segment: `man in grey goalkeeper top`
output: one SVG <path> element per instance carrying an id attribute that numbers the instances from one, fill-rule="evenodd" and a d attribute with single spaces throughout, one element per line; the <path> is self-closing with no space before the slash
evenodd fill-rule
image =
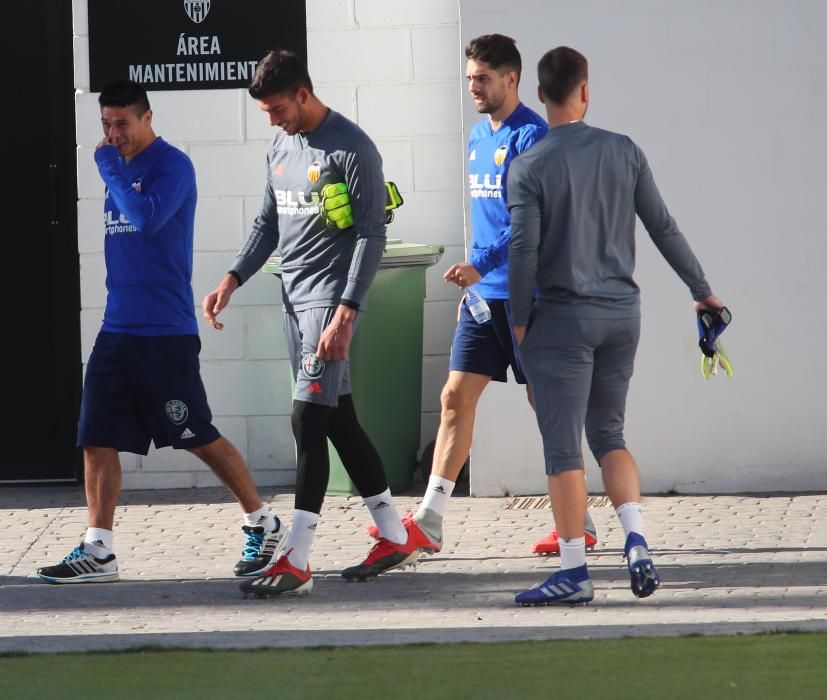
<path id="1" fill-rule="evenodd" d="M 583 120 L 589 101 L 588 69 L 585 57 L 568 47 L 559 47 L 545 54 L 538 65 L 539 95 L 546 108 L 550 130 L 544 139 L 513 161 L 508 180 L 512 232 L 509 279 L 513 323 L 525 371 L 534 392 L 537 419 L 542 434 L 549 493 L 561 544 L 561 570 L 533 589 L 518 594 L 515 601 L 525 605 L 586 603 L 593 599 L 593 588 L 587 568 L 582 524 L 587 502 L 580 442 L 584 426 L 589 446 L 600 466 L 605 486 L 626 535 L 625 550 L 634 595 L 642 598 L 653 594 L 660 582 L 645 542 L 637 467 L 624 442 L 625 403 L 640 331 L 639 289 L 633 279 L 635 242 L 635 215 L 639 216 L 656 246 L 690 290 L 697 308 L 719 309 L 724 305 L 713 294 L 699 263 L 662 200 L 642 151 L 629 137 L 588 126 Z M 535 282 L 540 293 L 535 304 L 531 302 Z"/>
<path id="2" fill-rule="evenodd" d="M 224 327 L 215 317 L 226 307 L 234 290 L 259 270 L 277 248 L 281 254 L 283 317 L 291 362 L 296 381 L 291 420 L 297 447 L 296 492 L 292 528 L 283 557 L 256 579 L 241 585 L 243 592 L 266 596 L 309 593 L 313 583 L 309 565 L 309 555 L 329 478 L 328 437 L 335 446 L 348 473 L 376 522 L 380 537 L 363 562 L 342 572 L 347 579 L 365 580 L 414 560 L 418 555 L 418 534 L 414 523 L 403 525 L 391 496 L 380 457 L 358 422 L 351 395 L 347 355 L 353 333 L 365 308 L 368 290 L 383 254 L 386 239 L 385 190 L 381 159 L 371 139 L 355 124 L 323 104 L 315 95 L 304 61 L 293 51 L 271 51 L 261 60 L 248 91 L 278 129 L 267 155 L 267 173 L 263 205 L 250 235 L 220 285 L 202 301 L 205 318 L 217 329 Z M 345 182 L 352 216 L 344 228 L 327 224 L 321 214 L 323 188 Z"/>

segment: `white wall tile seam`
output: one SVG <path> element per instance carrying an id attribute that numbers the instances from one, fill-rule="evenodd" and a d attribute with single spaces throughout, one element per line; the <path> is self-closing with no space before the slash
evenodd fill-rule
<path id="1" fill-rule="evenodd" d="M 398 79 L 380 80 L 372 80 L 360 81 L 357 87 L 362 87 L 366 86 L 373 87 L 399 87 L 414 86 L 419 87 L 452 85 L 457 85 L 461 87 L 461 84 L 454 80 L 442 78 L 410 78 L 402 80 Z M 341 83 L 327 83 L 328 86 L 336 85 L 337 87 Z M 325 85 L 318 82 L 319 86 Z"/>
<path id="2" fill-rule="evenodd" d="M 426 25 L 415 25 L 399 24 L 397 25 L 385 25 L 366 28 L 344 27 L 322 27 L 308 28 L 308 38 L 322 34 L 347 33 L 365 35 L 404 31 L 404 32 L 409 33 L 414 30 L 431 27 L 436 28 L 444 28 L 451 25 L 430 24 Z"/>
<path id="3" fill-rule="evenodd" d="M 372 25 L 365 27 L 356 27 L 361 32 L 367 32 L 377 30 L 381 31 L 387 29 L 405 29 L 442 28 L 456 26 L 457 22 L 448 21 L 443 22 L 414 23 L 408 24 L 394 24 Z M 318 30 L 324 29 L 319 27 Z M 330 30 L 336 29 L 331 27 Z"/>
<path id="4" fill-rule="evenodd" d="M 354 119 L 353 121 L 357 124 L 360 124 L 359 110 L 360 102 L 359 98 L 360 86 L 356 85 L 353 90 L 353 100 L 352 104 Z"/>
<path id="5" fill-rule="evenodd" d="M 238 92 L 239 98 L 239 104 L 238 102 L 240 126 L 241 134 L 240 132 L 241 143 L 248 143 L 247 132 L 247 116 L 248 94 L 246 90 L 243 90 Z"/>

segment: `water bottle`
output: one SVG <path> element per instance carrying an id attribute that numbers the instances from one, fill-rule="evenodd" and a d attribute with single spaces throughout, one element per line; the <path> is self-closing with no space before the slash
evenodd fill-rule
<path id="1" fill-rule="evenodd" d="M 466 304 L 470 312 L 477 323 L 482 324 L 491 320 L 491 312 L 489 306 L 481 295 L 475 290 L 473 286 L 466 287 L 465 300 Z"/>

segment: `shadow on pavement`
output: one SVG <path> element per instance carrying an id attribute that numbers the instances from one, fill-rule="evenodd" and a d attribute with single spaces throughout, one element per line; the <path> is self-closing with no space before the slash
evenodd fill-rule
<path id="1" fill-rule="evenodd" d="M 315 571 L 313 594 L 307 598 L 257 599 L 244 600 L 238 586 L 243 579 L 234 578 L 149 580 L 123 579 L 118 583 L 101 584 L 49 585 L 34 577 L 7 576 L 1 580 L 0 611 L 26 613 L 41 611 L 74 610 L 81 607 L 102 610 L 129 608 L 138 611 L 206 606 L 223 608 L 244 605 L 289 605 L 293 608 L 311 611 L 322 608 L 376 610 L 387 606 L 411 608 L 422 607 L 433 609 L 513 604 L 513 593 L 541 583 L 542 578 L 556 569 L 556 565 L 541 570 L 525 569 L 480 573 L 440 571 L 429 573 L 427 561 L 415 570 L 396 571 L 369 582 L 349 583 L 341 579 L 338 571 Z M 655 596 L 645 603 L 667 608 L 695 607 L 700 604 L 727 607 L 749 608 L 770 603 L 779 609 L 823 604 L 823 595 L 795 592 L 796 588 L 817 588 L 823 585 L 827 572 L 824 562 L 786 564 L 765 562 L 728 564 L 717 563 L 659 566 L 663 590 L 670 596 Z M 624 590 L 628 587 L 626 568 L 619 565 L 594 564 L 590 569 L 597 593 Z M 735 589 L 711 601 L 705 591 L 717 588 Z M 640 605 L 629 593 L 629 600 L 603 601 L 608 605 Z"/>

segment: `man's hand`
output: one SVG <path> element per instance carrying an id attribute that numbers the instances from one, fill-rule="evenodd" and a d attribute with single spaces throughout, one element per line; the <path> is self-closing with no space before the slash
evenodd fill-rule
<path id="1" fill-rule="evenodd" d="M 353 336 L 353 322 L 356 317 L 357 312 L 350 307 L 339 305 L 332 319 L 322 332 L 316 352 L 318 358 L 325 361 L 342 360 L 347 360 L 349 347 Z"/>
<path id="2" fill-rule="evenodd" d="M 732 320 L 732 315 L 719 298 L 713 295 L 694 302 L 694 308 L 698 316 L 699 345 L 702 351 L 701 362 L 701 372 L 705 379 L 709 379 L 717 374 L 719 366 L 723 368 L 728 378 L 734 378 L 734 372 L 732 364 L 719 338 Z"/>
<path id="3" fill-rule="evenodd" d="M 348 191 L 346 183 L 342 182 L 325 185 L 322 189 L 320 216 L 329 227 L 339 229 L 346 229 L 354 225 L 354 219 Z"/>
<path id="4" fill-rule="evenodd" d="M 708 310 L 716 311 L 724 307 L 724 304 L 717 296 L 711 295 L 693 303 L 695 311 Z"/>
<path id="5" fill-rule="evenodd" d="M 111 140 L 107 137 L 105 137 L 96 145 L 95 150 L 96 150 L 104 146 L 111 145 L 112 145 Z"/>
<path id="6" fill-rule="evenodd" d="M 445 273 L 443 277 L 446 282 L 450 282 L 456 284 L 459 288 L 464 288 L 472 285 L 479 281 L 482 277 L 473 265 L 466 262 L 453 264 Z"/>
<path id="7" fill-rule="evenodd" d="M 224 324 L 218 321 L 216 317 L 229 303 L 231 295 L 238 287 L 238 283 L 235 277 L 228 273 L 217 288 L 212 292 L 206 295 L 202 302 L 203 315 L 213 328 L 219 330 L 223 330 Z"/>
<path id="8" fill-rule="evenodd" d="M 513 326 L 513 334 L 518 346 L 522 345 L 526 332 L 527 326 Z"/>

